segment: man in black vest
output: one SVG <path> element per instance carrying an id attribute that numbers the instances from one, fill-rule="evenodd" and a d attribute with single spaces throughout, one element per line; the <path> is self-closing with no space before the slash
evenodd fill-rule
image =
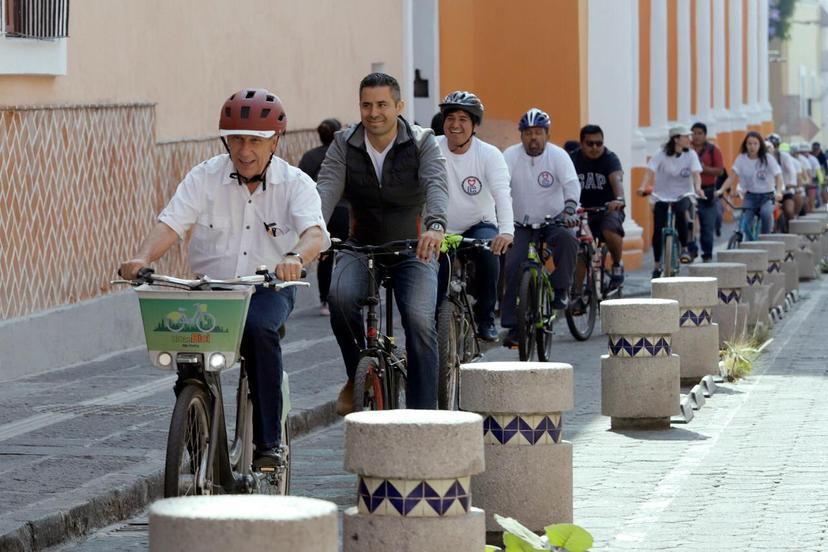
<path id="1" fill-rule="evenodd" d="M 371 73 L 359 84 L 361 123 L 336 134 L 320 170 L 317 182 L 325 220 L 329 219 L 340 198 L 347 199 L 351 207 L 351 224 L 349 241 L 361 245 L 376 245 L 395 240 L 419 239 L 416 254 L 404 255 L 390 266 L 396 299 L 405 333 L 408 364 L 406 399 L 408 408 L 435 409 L 437 405 L 438 356 L 435 311 L 437 292 L 437 256 L 444 235 L 448 200 L 446 164 L 431 130 L 410 124 L 400 115 L 404 107 L 397 79 L 382 73 Z M 365 331 L 362 316 L 362 304 L 368 293 L 369 273 L 363 258 L 350 252 L 340 252 L 337 257 L 329 298 L 331 325 L 343 355 L 348 376 L 337 402 L 337 412 L 343 416 L 354 409 L 354 377 L 359 358 L 359 349 L 365 345 Z"/>

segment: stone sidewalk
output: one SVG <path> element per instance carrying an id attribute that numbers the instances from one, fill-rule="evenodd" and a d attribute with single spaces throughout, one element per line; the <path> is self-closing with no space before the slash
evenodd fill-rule
<path id="1" fill-rule="evenodd" d="M 564 332 L 556 337 L 555 360 L 574 364 L 576 410 L 565 415 L 564 436 L 574 444 L 574 477 L 575 521 L 595 535 L 594 550 L 683 551 L 828 551 L 828 427 L 824 422 L 828 417 L 828 369 L 825 340 L 828 323 L 828 280 L 804 284 L 801 300 L 773 332 L 774 341 L 759 361 L 752 375 L 739 383 L 723 384 L 689 424 L 676 424 L 664 432 L 610 432 L 608 419 L 600 415 L 600 357 L 607 345 L 600 335 L 584 343 L 576 343 Z M 296 442 L 293 493 L 335 501 L 342 509 L 355 503 L 355 477 L 342 471 L 342 424 L 337 424 Z M 147 550 L 146 515 L 108 527 L 82 542 L 69 543 L 57 549 L 62 551 Z M 514 352 L 498 349 L 490 351 L 488 360 L 514 360 Z"/>

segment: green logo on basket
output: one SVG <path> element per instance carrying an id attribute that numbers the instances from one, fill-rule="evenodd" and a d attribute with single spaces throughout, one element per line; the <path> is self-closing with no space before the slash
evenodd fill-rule
<path id="1" fill-rule="evenodd" d="M 168 312 L 160 322 L 155 326 L 154 331 L 179 333 L 184 332 L 197 332 L 202 334 L 219 333 L 227 333 L 228 329 L 218 326 L 214 315 L 208 312 L 208 305 L 203 303 L 194 303 L 191 310 L 183 306 L 179 307 L 174 311 Z"/>

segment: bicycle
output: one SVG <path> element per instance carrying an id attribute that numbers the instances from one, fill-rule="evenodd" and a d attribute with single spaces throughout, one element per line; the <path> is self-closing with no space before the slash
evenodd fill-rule
<path id="1" fill-rule="evenodd" d="M 667 203 L 667 219 L 661 232 L 662 254 L 662 266 L 661 277 L 673 277 L 679 275 L 681 261 L 680 260 L 681 247 L 677 229 L 675 225 L 675 217 L 673 212 L 679 201 L 663 201 L 657 198 L 657 202 Z M 644 196 L 652 195 L 652 190 L 643 191 L 638 194 Z"/>
<path id="2" fill-rule="evenodd" d="M 539 248 L 538 243 L 541 239 L 541 231 L 550 225 L 563 226 L 561 221 L 548 216 L 543 223 L 527 224 L 515 223 L 516 228 L 530 229 L 532 233 L 529 241 L 527 257 L 523 264 L 517 298 L 516 313 L 517 322 L 516 329 L 520 361 L 530 361 L 535 353 L 540 362 L 550 361 L 554 321 L 557 317 L 557 312 L 552 306 L 554 299 L 554 289 L 551 283 L 549 274 L 554 268 L 551 253 L 543 243 Z"/>
<path id="3" fill-rule="evenodd" d="M 196 330 L 202 333 L 209 333 L 216 327 L 216 319 L 211 313 L 207 312 L 207 305 L 203 304 L 194 304 L 195 312 L 192 317 L 188 316 L 186 308 L 180 307 L 175 311 L 168 313 L 164 320 L 164 324 L 167 329 L 176 333 L 180 332 L 189 326 L 191 330 Z"/>
<path id="4" fill-rule="evenodd" d="M 579 241 L 578 258 L 585 268 L 583 286 L 580 294 L 574 294 L 572 303 L 565 311 L 566 321 L 571 334 L 577 341 L 586 341 L 592 334 L 600 307 L 600 302 L 605 299 L 620 298 L 622 293 L 622 286 L 611 288 L 610 283 L 611 275 L 606 269 L 606 262 L 609 251 L 606 244 L 600 239 L 592 235 L 589 226 L 589 214 L 604 213 L 608 211 L 607 207 L 579 208 L 581 217 L 579 226 L 576 234 Z M 581 301 L 575 301 L 579 296 Z"/>
<path id="5" fill-rule="evenodd" d="M 369 273 L 369 292 L 362 305 L 367 307 L 366 318 L 366 345 L 360 352 L 360 358 L 354 378 L 354 410 L 386 410 L 399 408 L 405 404 L 405 385 L 407 381 L 407 359 L 404 353 L 397 348 L 393 330 L 393 290 L 391 274 L 387 271 L 381 271 L 377 257 L 397 256 L 404 251 L 409 251 L 416 248 L 417 240 L 400 240 L 374 246 L 358 246 L 332 239 L 331 251 L 349 251 L 364 255 Z M 380 304 L 380 286 L 386 287 L 385 304 L 385 334 L 381 329 L 377 311 Z"/>
<path id="6" fill-rule="evenodd" d="M 731 209 L 734 213 L 739 212 L 739 224 L 729 239 L 727 245 L 727 249 L 738 249 L 740 245 L 743 241 L 755 241 L 761 233 L 761 225 L 760 208 L 752 208 L 752 222 L 748 223 L 747 217 L 745 215 L 748 210 L 745 206 L 736 206 L 722 194 L 721 198 Z"/>
<path id="7" fill-rule="evenodd" d="M 253 408 L 244 361 L 239 352 L 250 299 L 257 284 L 278 290 L 293 286 L 309 286 L 303 281 L 280 282 L 262 266 L 256 275 L 224 280 L 216 280 L 204 277 L 190 280 L 155 274 L 152 269 L 142 268 L 135 280 L 116 280 L 111 283 L 132 285 L 137 293 L 151 362 L 159 369 L 177 371 L 176 396 L 167 440 L 164 479 L 164 497 L 234 493 L 288 494 L 290 489 L 291 459 L 291 430 L 288 418 L 290 408 L 288 374 L 284 374 L 282 386 L 283 406 L 281 418 L 282 430 L 282 462 L 274 469 L 253 470 Z M 208 331 L 193 325 L 189 334 L 165 327 L 165 313 L 191 308 L 195 301 L 197 312 L 212 311 L 216 324 Z M 228 443 L 220 373 L 239 361 L 239 378 L 236 396 L 236 415 L 232 443 Z"/>
<path id="8" fill-rule="evenodd" d="M 440 305 L 437 312 L 439 369 L 438 382 L 438 405 L 440 409 L 456 410 L 459 406 L 459 376 L 460 364 L 471 362 L 480 357 L 481 353 L 471 301 L 467 292 L 468 276 L 473 263 L 467 258 L 463 258 L 462 252 L 474 249 L 488 249 L 492 240 L 466 238 L 458 234 L 450 234 L 445 237 L 440 251 L 446 255 L 452 267 L 447 296 Z"/>

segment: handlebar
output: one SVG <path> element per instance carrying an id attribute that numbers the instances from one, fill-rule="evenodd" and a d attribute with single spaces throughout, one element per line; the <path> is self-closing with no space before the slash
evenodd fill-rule
<path id="1" fill-rule="evenodd" d="M 517 221 L 514 222 L 515 227 L 520 228 L 536 230 L 545 228 L 551 226 L 555 226 L 564 227 L 566 226 L 563 220 L 557 217 L 553 218 L 551 216 L 547 216 L 544 222 L 538 223 L 521 223 Z"/>
<path id="2" fill-rule="evenodd" d="M 445 236 L 440 252 L 459 251 L 470 249 L 479 249 L 491 251 L 491 245 L 493 240 L 489 239 L 463 237 L 461 234 L 449 234 Z"/>
<path id="3" fill-rule="evenodd" d="M 344 250 L 373 255 L 397 255 L 405 251 L 416 249 L 419 240 L 400 240 L 392 241 L 377 245 L 368 245 L 360 246 L 349 243 L 333 238 L 330 251 Z"/>
<path id="4" fill-rule="evenodd" d="M 205 276 L 195 279 L 184 279 L 170 276 L 155 274 L 153 269 L 149 267 L 144 267 L 139 269 L 136 280 L 114 280 L 109 283 L 114 284 L 130 285 L 136 287 L 145 284 L 157 284 L 194 291 L 199 290 L 207 290 L 229 286 L 244 285 L 259 285 L 278 290 L 294 286 L 309 287 L 310 283 L 301 280 L 289 281 L 280 281 L 274 272 L 267 271 L 266 267 L 260 267 L 256 274 L 228 279 L 213 279 Z M 307 271 L 302 269 L 301 278 L 307 277 Z M 122 275 L 119 269 L 118 274 Z"/>

